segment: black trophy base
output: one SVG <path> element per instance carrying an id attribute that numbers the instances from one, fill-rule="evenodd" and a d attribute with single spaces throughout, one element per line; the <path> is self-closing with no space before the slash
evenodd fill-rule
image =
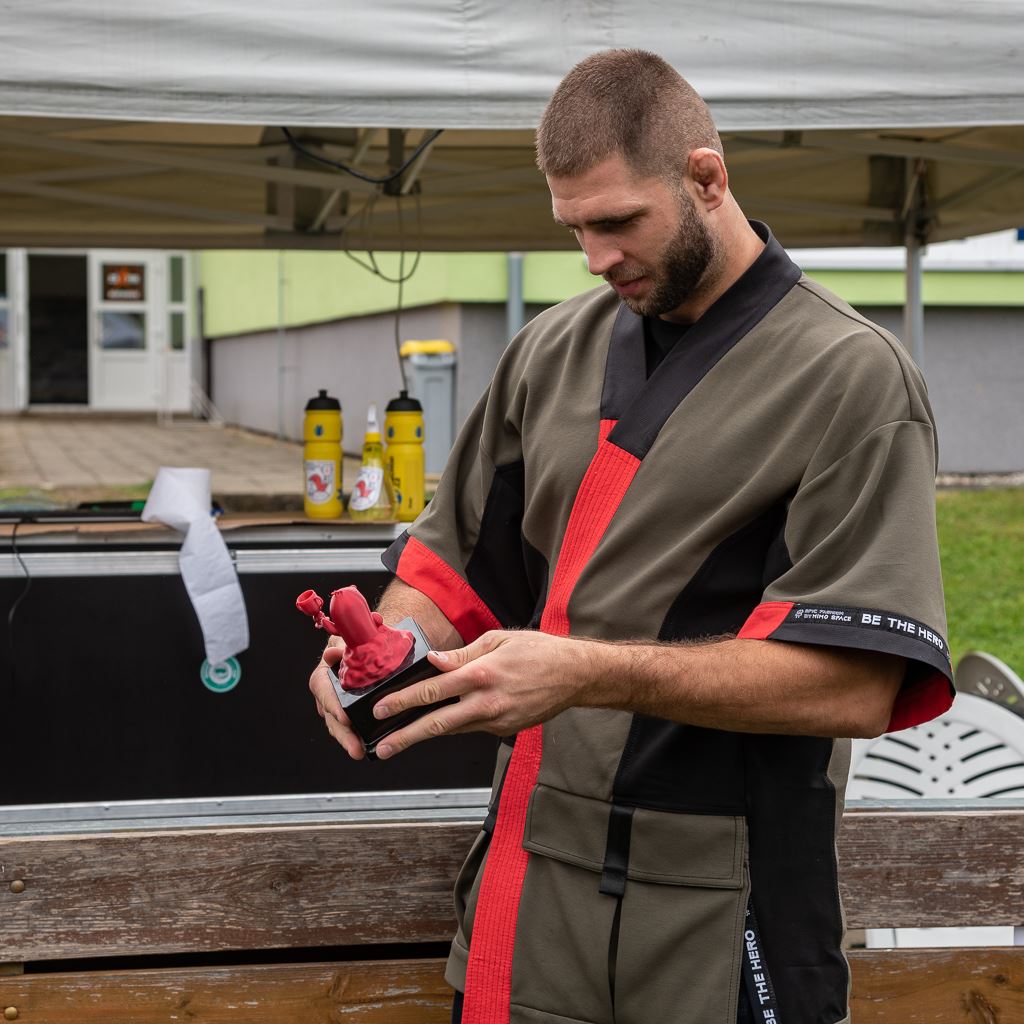
<path id="1" fill-rule="evenodd" d="M 328 669 L 337 696 L 354 730 L 363 742 L 368 758 L 376 759 L 376 745 L 388 735 L 435 709 L 455 702 L 459 698 L 452 698 L 426 706 L 414 708 L 384 720 L 376 720 L 373 715 L 373 707 L 385 696 L 427 678 L 440 674 L 440 670 L 428 661 L 426 656 L 430 648 L 414 619 L 405 618 L 393 628 L 410 631 L 414 638 L 414 645 L 404 661 L 390 676 L 368 687 L 352 691 L 342 689 L 334 670 Z"/>

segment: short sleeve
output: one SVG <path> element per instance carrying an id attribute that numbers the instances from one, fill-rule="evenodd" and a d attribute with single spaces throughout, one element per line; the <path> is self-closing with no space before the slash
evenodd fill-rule
<path id="1" fill-rule="evenodd" d="M 385 567 L 404 582 L 425 594 L 436 604 L 467 643 L 489 629 L 523 627 L 530 622 L 548 574 L 542 558 L 522 537 L 522 523 L 525 500 L 525 479 L 521 440 L 512 413 L 515 402 L 515 376 L 508 357 L 502 361 L 488 390 L 483 395 L 460 432 L 433 497 L 424 512 L 382 556 Z"/>
<path id="2" fill-rule="evenodd" d="M 908 668 L 888 729 L 893 732 L 926 721 L 949 709 L 953 695 L 935 520 L 935 440 L 931 422 L 906 418 L 878 425 L 802 483 L 790 504 L 784 534 L 790 567 L 767 586 L 762 601 L 741 629 L 739 636 L 886 652 L 906 657 Z"/>

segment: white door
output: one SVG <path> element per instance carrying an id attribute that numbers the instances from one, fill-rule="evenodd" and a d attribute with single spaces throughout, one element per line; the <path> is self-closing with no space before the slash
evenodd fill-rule
<path id="1" fill-rule="evenodd" d="M 160 406 L 162 357 L 167 346 L 166 301 L 166 256 L 161 252 L 94 250 L 89 253 L 89 275 L 91 300 L 89 382 L 89 402 L 94 409 L 157 410 Z"/>

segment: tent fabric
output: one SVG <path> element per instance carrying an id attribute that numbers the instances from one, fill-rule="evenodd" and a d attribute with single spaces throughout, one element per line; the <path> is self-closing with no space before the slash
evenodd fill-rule
<path id="1" fill-rule="evenodd" d="M 609 46 L 647 46 L 669 59 L 707 98 L 723 134 L 731 185 L 748 215 L 766 220 L 787 246 L 902 244 L 909 228 L 929 242 L 1017 226 L 1024 215 L 1024 77 L 1018 73 L 1024 4 L 1018 0 L 917 0 L 912 6 L 874 0 L 738 0 L 713 6 L 669 0 L 519 0 L 378 0 L 373 4 L 317 0 L 185 0 L 127 5 L 103 0 L 47 0 L 8 6 L 0 23 L 0 246 L 193 248 L 566 249 L 574 242 L 552 222 L 546 184 L 534 165 L 532 131 L 556 82 L 576 60 Z M 379 176 L 437 127 L 445 132 L 402 180 L 396 197 L 292 152 L 280 128 L 289 126 L 313 151 Z"/>
<path id="2" fill-rule="evenodd" d="M 555 84 L 573 63 L 595 50 L 620 45 L 657 49 L 706 97 L 725 131 L 1007 124 L 1022 120 L 1020 60 L 1022 4 L 1016 0 L 916 0 L 911 5 L 882 0 L 743 0 L 715 5 L 671 0 L 519 0 L 514 4 L 489 0 L 294 0 L 193 0 L 132 4 L 86 0 L 48 0 L 8 6 L 0 23 L 0 113 L 103 119 L 186 121 L 239 124 L 511 129 L 534 127 Z"/>

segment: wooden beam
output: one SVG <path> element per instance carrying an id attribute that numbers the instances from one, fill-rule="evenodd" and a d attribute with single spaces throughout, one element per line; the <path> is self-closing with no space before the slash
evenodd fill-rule
<path id="1" fill-rule="evenodd" d="M 450 940 L 453 928 L 452 886 L 458 867 L 479 826 L 475 824 L 422 823 L 199 830 L 12 839 L 0 840 L 0 877 L 25 881 L 25 889 L 19 895 L 0 885 L 0 944 L 5 959 L 19 961 L 97 955 L 299 947 Z"/>
<path id="2" fill-rule="evenodd" d="M 298 1024 L 344 1020 L 348 1024 L 448 1024 L 453 993 L 443 980 L 444 961 L 438 960 L 390 961 L 142 970 L 24 975 L 0 979 L 0 1011 L 13 1006 L 20 1024 L 167 1024 L 176 1020 L 199 1024 Z"/>
<path id="3" fill-rule="evenodd" d="M 25 884 L 22 892 L 0 885 L 0 947 L 10 961 L 177 952 L 448 941 L 454 925 L 451 892 L 457 869 L 479 826 L 477 822 L 422 822 L 123 832 L 97 835 L 7 837 L 0 840 L 0 877 Z M 1019 856 L 1024 810 L 961 812 L 871 810 L 846 815 L 840 839 L 840 879 L 850 928 L 1024 924 L 1024 864 Z"/>
<path id="4" fill-rule="evenodd" d="M 999 948 L 858 950 L 850 953 L 852 981 L 851 1018 L 858 1024 L 1004 1024 L 1024 1020 L 1024 947 Z"/>
<path id="5" fill-rule="evenodd" d="M 991 810 L 983 811 L 858 811 L 845 815 L 839 843 L 840 880 L 850 928 L 992 925 L 1024 925 L 1024 860 L 1020 855 L 1024 823 L 1024 810 Z"/>
<path id="6" fill-rule="evenodd" d="M 168 1020 L 185 1019 L 197 1024 L 307 1024 L 311 1021 L 343 1019 L 350 1024 L 448 1024 L 452 993 L 443 980 L 443 960 L 334 962 L 19 975 L 0 978 L 0 1008 L 15 1007 L 19 1021 L 52 1024 L 96 1024 L 131 1020 L 132 1024 L 166 1024 Z M 1024 1019 L 1024 949 L 1009 948 L 860 950 L 850 953 L 852 979 L 851 1012 L 856 1024 L 1001 1024 Z"/>

